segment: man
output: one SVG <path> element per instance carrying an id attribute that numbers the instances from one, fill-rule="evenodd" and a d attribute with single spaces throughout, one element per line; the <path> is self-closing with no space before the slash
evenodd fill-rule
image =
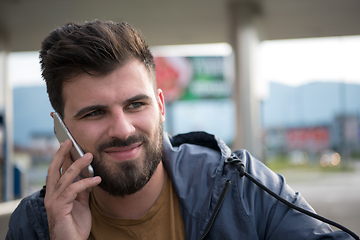
<path id="1" fill-rule="evenodd" d="M 345 232 L 332 232 L 328 225 L 289 208 L 276 200 L 247 179 L 240 177 L 233 160 L 238 158 L 242 160 L 246 171 L 278 194 L 297 205 L 313 211 L 303 198 L 287 186 L 284 179 L 271 171 L 242 149 L 232 154 L 229 148 L 217 137 L 204 133 L 191 133 L 171 137 L 162 131 L 162 125 L 165 120 L 165 105 L 162 91 L 156 88 L 155 65 L 151 54 L 142 37 L 129 24 L 95 21 L 79 25 L 71 23 L 54 30 L 43 42 L 40 54 L 43 77 L 46 81 L 49 98 L 53 107 L 62 117 L 69 130 L 86 154 L 76 161 L 72 161 L 69 152 L 73 144 L 68 140 L 61 144 L 50 165 L 45 188 L 22 201 L 11 217 L 7 239 L 220 239 L 351 239 Z M 96 177 L 82 179 L 78 178 L 80 171 L 91 163 Z"/>

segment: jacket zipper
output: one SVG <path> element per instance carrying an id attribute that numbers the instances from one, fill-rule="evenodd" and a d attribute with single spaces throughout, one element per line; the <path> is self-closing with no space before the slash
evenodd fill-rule
<path id="1" fill-rule="evenodd" d="M 231 183 L 231 181 L 229 180 L 227 180 L 225 187 L 222 192 L 219 200 L 211 217 L 209 222 L 206 227 L 204 233 L 200 239 L 203 240 L 209 232 L 221 207 L 225 199 L 225 197 L 230 187 Z"/>

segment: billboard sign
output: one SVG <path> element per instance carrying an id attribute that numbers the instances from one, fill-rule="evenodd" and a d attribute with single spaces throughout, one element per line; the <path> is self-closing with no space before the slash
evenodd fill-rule
<path id="1" fill-rule="evenodd" d="M 164 91 L 165 99 L 168 102 L 179 100 L 210 99 L 218 99 L 231 97 L 232 88 L 229 79 L 226 78 L 224 57 L 220 56 L 213 57 L 155 57 L 155 61 L 156 67 L 158 88 L 160 88 Z"/>

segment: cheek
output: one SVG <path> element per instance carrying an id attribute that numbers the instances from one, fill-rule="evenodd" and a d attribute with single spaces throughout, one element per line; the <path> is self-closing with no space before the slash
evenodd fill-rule
<path id="1" fill-rule="evenodd" d="M 157 130 L 160 122 L 160 116 L 159 112 L 155 110 L 156 111 L 153 110 L 148 114 L 141 116 L 136 123 L 135 128 L 136 128 L 141 131 L 146 133 L 151 137 L 153 137 Z"/>
<path id="2" fill-rule="evenodd" d="M 75 135 L 74 137 L 79 144 L 84 150 L 92 152 L 96 149 L 96 143 L 100 140 L 103 133 L 104 129 L 101 128 L 101 125 L 89 124 L 84 124 L 81 126 L 77 127 L 74 134 Z"/>

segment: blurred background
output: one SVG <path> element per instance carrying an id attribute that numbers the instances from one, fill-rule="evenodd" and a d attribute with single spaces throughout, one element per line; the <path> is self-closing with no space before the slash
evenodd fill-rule
<path id="1" fill-rule="evenodd" d="M 158 87 L 164 90 L 167 112 L 165 130 L 172 135 L 190 131 L 206 131 L 221 137 L 233 150 L 241 148 L 247 149 L 256 157 L 276 172 L 283 174 L 292 188 L 302 194 L 318 213 L 344 225 L 359 235 L 360 227 L 360 70 L 358 66 L 360 61 L 360 2 L 356 0 L 265 0 L 194 0 L 172 1 L 158 0 L 118 1 L 114 0 L 92 1 L 0 0 L 0 203 L 0 237 L 5 236 L 8 218 L 20 199 L 40 189 L 45 183 L 47 168 L 59 145 L 53 134 L 52 109 L 48 100 L 45 84 L 41 78 L 38 52 L 42 41 L 51 30 L 70 21 L 80 22 L 98 19 L 120 22 L 127 21 L 144 34 L 155 57 Z"/>

